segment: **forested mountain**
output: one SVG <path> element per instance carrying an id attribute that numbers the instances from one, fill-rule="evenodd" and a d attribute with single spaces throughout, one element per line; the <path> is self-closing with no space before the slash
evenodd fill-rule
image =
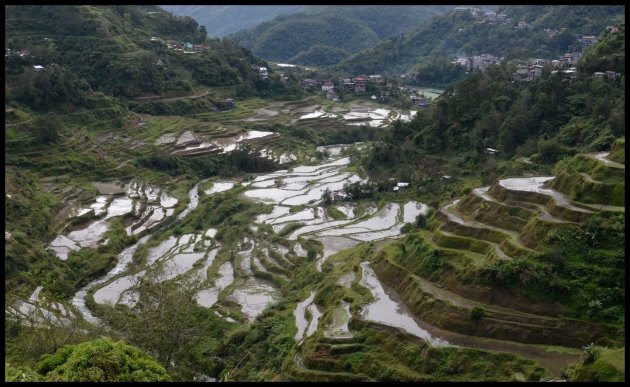
<path id="1" fill-rule="evenodd" d="M 303 11 L 306 7 L 302 5 L 161 5 L 161 8 L 178 16 L 189 16 L 194 18 L 198 23 L 206 28 L 208 36 L 220 38 L 244 29 L 252 28 L 261 23 L 272 19 L 278 16 L 292 14 Z"/>
<path id="2" fill-rule="evenodd" d="M 432 16 L 453 8 L 449 6 L 312 6 L 297 14 L 282 16 L 261 24 L 252 29 L 235 33 L 229 37 L 246 47 L 262 58 L 272 61 L 287 61 L 293 63 L 311 65 L 331 65 L 339 59 L 350 54 L 372 46 L 385 37 L 401 34 L 414 28 Z M 329 59 L 329 50 L 333 58 Z"/>
<path id="3" fill-rule="evenodd" d="M 395 124 L 391 133 L 373 153 L 369 165 L 381 168 L 385 165 L 407 168 L 424 153 L 458 153 L 457 162 L 462 165 L 486 162 L 484 148 L 498 149 L 504 157 L 521 156 L 532 156 L 540 162 L 550 164 L 578 152 L 592 152 L 610 149 L 614 140 L 625 135 L 625 75 L 623 67 L 625 60 L 625 27 L 622 23 L 616 32 L 607 31 L 596 45 L 587 49 L 577 63 L 578 77 L 570 78 L 561 72 L 545 70 L 540 78 L 530 82 L 513 82 L 514 66 L 492 65 L 484 72 L 476 70 L 464 80 L 447 87 L 434 106 L 419 112 L 411 122 Z M 613 79 L 593 77 L 593 72 L 612 71 Z M 496 164 L 488 165 L 487 178 L 490 182 L 496 174 Z"/>
<path id="4" fill-rule="evenodd" d="M 77 104 L 83 93 L 67 93 L 69 89 L 87 91 L 99 91 L 111 96 L 127 98 L 150 95 L 191 95 L 199 86 L 239 86 L 243 89 L 256 90 L 257 75 L 251 70 L 251 64 L 264 64 L 249 51 L 230 41 L 207 39 L 205 28 L 189 17 L 175 17 L 161 9 L 119 5 L 115 6 L 7 6 L 5 18 L 6 25 L 5 46 L 13 53 L 5 57 L 5 71 L 8 86 L 18 100 L 39 108 L 71 98 Z M 37 71 L 32 66 L 44 66 L 48 71 Z M 189 43 L 188 53 L 183 49 Z"/>
<path id="5" fill-rule="evenodd" d="M 505 6 L 497 8 L 496 13 L 506 15 L 501 20 L 478 17 L 467 11 L 452 11 L 445 15 L 439 15 L 404 36 L 390 37 L 376 46 L 357 53 L 344 60 L 335 69 L 353 74 L 368 73 L 397 74 L 412 70 L 420 64 L 439 57 L 470 56 L 488 53 L 508 60 L 512 58 L 553 58 L 579 47 L 578 38 L 584 35 L 599 35 L 607 26 L 619 21 L 624 15 L 624 6 L 567 6 Z"/>
<path id="6" fill-rule="evenodd" d="M 397 6 L 305 6 L 300 14 L 284 15 L 240 35 L 291 62 L 316 63 L 322 67 L 270 64 L 230 38 L 208 38 L 206 28 L 189 16 L 175 16 L 157 6 L 5 6 L 5 381 L 333 381 L 625 381 L 625 21 L 622 6 L 425 7 Z M 237 6 L 214 6 L 223 27 Z M 487 53 L 503 57 L 499 63 L 475 62 L 470 56 Z M 445 9 L 454 11 L 422 22 L 416 20 Z M 202 6 L 181 6 L 180 10 L 202 13 Z M 349 52 L 380 42 L 348 59 Z M 399 25 L 417 29 L 404 36 Z"/>

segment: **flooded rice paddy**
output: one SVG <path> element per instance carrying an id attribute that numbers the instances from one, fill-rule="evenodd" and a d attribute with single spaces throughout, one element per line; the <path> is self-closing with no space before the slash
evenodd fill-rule
<path id="1" fill-rule="evenodd" d="M 323 248 L 314 265 L 319 272 L 328 257 L 366 241 L 399 237 L 402 225 L 414 221 L 419 214 L 427 214 L 428 207 L 420 202 L 386 203 L 379 207 L 375 204 L 363 204 L 359 209 L 354 202 L 344 202 L 333 205 L 346 219 L 333 220 L 321 203 L 324 192 L 340 191 L 350 182 L 365 181 L 362 177 L 347 169 L 351 158 L 342 156 L 345 145 L 320 147 L 330 158 L 316 165 L 305 165 L 256 176 L 252 181 L 242 184 L 248 188 L 242 195 L 252 200 L 272 204 L 269 213 L 256 215 L 253 226 L 268 224 L 278 233 L 286 226 L 294 227 L 284 238 L 297 241 L 291 245 L 263 244 L 254 237 L 244 236 L 232 258 L 215 262 L 221 245 L 213 239 L 218 231 L 211 228 L 200 232 L 168 237 L 148 249 L 144 266 L 129 274 L 128 267 L 137 248 L 151 239 L 152 235 L 147 235 L 119 254 L 117 266 L 106 275 L 77 292 L 72 304 L 87 321 L 95 323 L 99 321 L 84 304 L 86 295 L 92 288 L 94 301 L 99 304 L 117 304 L 133 306 L 141 296 L 135 288 L 145 275 L 160 273 L 157 281 L 167 281 L 188 276 L 204 284 L 194 297 L 201 307 L 212 308 L 223 300 L 237 304 L 247 322 L 252 322 L 270 305 L 280 300 L 280 288 L 274 283 L 257 277 L 253 274 L 259 272 L 289 281 L 290 268 L 295 265 L 286 256 L 292 252 L 294 259 L 305 259 L 307 252 L 297 238 L 313 239 L 321 243 Z M 81 230 L 58 236 L 51 245 L 60 255 L 81 247 L 99 245 L 111 218 L 132 215 L 138 218 L 127 228 L 130 234 L 151 229 L 173 213 L 178 200 L 159 188 L 133 181 L 125 189 L 125 195 L 111 198 L 101 194 L 91 208 L 103 216 Z M 370 275 L 370 269 L 366 265 L 361 283 L 374 293 L 376 301 L 366 306 L 361 318 L 399 327 L 411 333 L 437 342 L 418 327 L 409 315 L 397 311 L 396 307 Z M 297 330 L 295 338 L 299 343 L 316 332 L 324 311 L 314 304 L 315 290 L 299 304 L 294 312 Z M 322 328 L 326 337 L 352 338 L 348 323 L 351 317 L 350 304 L 343 302 L 333 310 L 331 324 Z M 199 186 L 208 180 L 196 182 L 189 192 L 187 207 L 176 217 L 181 220 L 199 205 Z M 203 194 L 212 195 L 229 191 L 237 184 L 233 181 L 218 180 Z M 355 272 L 340 277 L 339 284 L 349 287 L 355 279 Z M 372 113 L 386 116 L 390 113 L 383 109 Z"/>
<path id="2" fill-rule="evenodd" d="M 449 344 L 444 340 L 434 337 L 428 332 L 421 328 L 403 303 L 394 301 L 385 291 L 374 271 L 369 266 L 369 262 L 361 262 L 362 276 L 360 284 L 370 290 L 376 300 L 365 306 L 360 317 L 368 321 L 372 321 L 402 329 L 407 332 L 421 338 L 434 346 L 448 346 Z"/>
<path id="3" fill-rule="evenodd" d="M 543 176 L 541 177 L 519 178 L 512 178 L 499 180 L 499 184 L 506 189 L 517 191 L 534 192 L 550 196 L 555 200 L 558 205 L 569 208 L 575 211 L 584 212 L 590 212 L 590 211 L 571 205 L 570 200 L 566 195 L 550 188 L 546 187 L 545 183 L 555 178 L 552 176 Z"/>
<path id="4" fill-rule="evenodd" d="M 248 321 L 253 322 L 256 318 L 259 315 L 272 303 L 279 300 L 280 296 L 280 292 L 276 286 L 269 282 L 253 277 L 249 277 L 244 284 L 237 286 L 233 293 L 227 298 L 241 305 L 242 311 Z"/>

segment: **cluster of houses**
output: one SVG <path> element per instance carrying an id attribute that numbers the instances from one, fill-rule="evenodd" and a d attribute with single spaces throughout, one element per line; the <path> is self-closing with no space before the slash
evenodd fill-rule
<path id="1" fill-rule="evenodd" d="M 498 13 L 496 11 L 484 10 L 479 6 L 459 6 L 454 8 L 455 13 L 470 13 L 475 20 L 474 25 L 491 24 L 512 24 L 512 19 L 502 12 Z M 533 27 L 526 21 L 520 19 L 514 28 L 520 29 Z M 459 33 L 466 32 L 465 29 L 460 29 Z"/>
<path id="2" fill-rule="evenodd" d="M 577 70 L 574 65 L 580 57 L 581 53 L 566 53 L 558 59 L 551 60 L 545 59 L 534 59 L 524 63 L 519 63 L 516 70 L 513 74 L 513 82 L 529 82 L 541 76 L 544 68 L 548 68 L 554 73 L 561 71 L 566 77 L 571 78 L 577 76 Z"/>
<path id="3" fill-rule="evenodd" d="M 411 102 L 414 106 L 423 108 L 427 108 L 429 105 L 428 101 L 424 94 L 412 87 L 400 86 L 399 89 L 402 94 L 406 94 L 410 97 Z M 413 73 L 411 74 L 405 74 L 401 75 L 401 78 L 407 80 L 413 80 L 418 74 Z"/>
<path id="4" fill-rule="evenodd" d="M 328 100 L 339 101 L 339 94 L 340 90 L 358 93 L 365 93 L 369 84 L 375 85 L 378 95 L 374 94 L 371 97 L 372 100 L 388 100 L 393 94 L 393 86 L 391 82 L 385 82 L 381 75 L 362 75 L 352 78 L 342 78 L 338 79 L 336 85 L 333 80 L 323 80 L 309 78 L 301 79 L 300 86 L 306 89 L 320 88 Z"/>
<path id="5" fill-rule="evenodd" d="M 593 77 L 605 80 L 613 81 L 621 76 L 621 74 L 614 71 L 607 71 L 603 72 L 594 72 Z"/>
<path id="6" fill-rule="evenodd" d="M 507 17 L 507 15 L 503 13 L 498 13 L 495 11 L 488 10 L 484 10 L 479 6 L 459 6 L 454 9 L 455 12 L 466 12 L 471 14 L 475 20 L 475 24 L 482 24 L 487 23 L 492 24 L 507 23 L 511 23 L 511 19 Z"/>
<path id="7" fill-rule="evenodd" d="M 563 27 L 558 30 L 549 29 L 545 29 L 543 30 L 546 35 L 547 39 L 551 39 L 558 35 L 566 30 L 567 29 Z"/>
<path id="8" fill-rule="evenodd" d="M 475 25 L 486 24 L 507 24 L 512 23 L 512 19 L 507 17 L 507 15 L 502 12 L 498 13 L 495 11 L 489 10 L 485 10 L 480 6 L 458 6 L 454 8 L 454 12 L 459 13 L 469 13 L 475 20 Z"/>
<path id="9" fill-rule="evenodd" d="M 511 18 L 508 18 L 506 14 L 488 10 L 484 10 L 479 6 L 458 6 L 454 8 L 454 12 L 459 13 L 469 13 L 475 20 L 475 25 L 488 24 L 511 24 L 512 22 Z M 577 39 L 581 44 L 583 48 L 589 47 L 597 43 L 598 39 L 596 36 L 576 36 Z M 565 28 L 560 28 L 559 30 L 545 29 L 546 37 L 550 39 L 563 32 L 567 29 Z M 533 28 L 531 27 L 533 26 L 526 21 L 521 20 L 516 23 L 515 29 Z M 614 32 L 618 31 L 618 27 L 608 26 L 605 30 Z M 466 29 L 460 28 L 458 33 L 466 33 Z"/>
<path id="10" fill-rule="evenodd" d="M 595 36 L 583 36 L 577 40 L 581 43 L 583 48 L 592 46 L 594 45 L 598 42 L 598 38 Z"/>
<path id="11" fill-rule="evenodd" d="M 458 57 L 450 63 L 460 65 L 465 67 L 467 72 L 470 72 L 478 69 L 485 72 L 488 67 L 493 64 L 499 64 L 503 61 L 503 57 L 499 58 L 491 54 L 481 54 L 481 55 L 466 57 Z"/>
<path id="12" fill-rule="evenodd" d="M 176 51 L 180 51 L 186 54 L 192 54 L 199 53 L 205 51 L 210 50 L 210 46 L 203 44 L 195 44 L 188 42 L 184 42 L 173 40 L 167 40 L 166 44 L 168 48 Z M 162 40 L 157 37 L 151 37 L 149 40 L 153 42 Z"/>
<path id="13" fill-rule="evenodd" d="M 250 66 L 252 70 L 260 79 L 265 80 L 269 78 L 269 73 L 267 68 L 263 66 L 255 65 L 255 64 Z"/>
<path id="14" fill-rule="evenodd" d="M 513 74 L 513 82 L 529 82 L 541 76 L 544 68 L 550 69 L 552 74 L 560 73 L 566 79 L 573 80 L 578 76 L 578 71 L 575 65 L 578 60 L 581 56 L 581 52 L 573 52 L 571 53 L 566 53 L 557 59 L 550 60 L 546 59 L 534 59 L 524 63 L 519 63 L 516 70 Z M 604 72 L 596 72 L 592 75 L 597 78 L 604 79 L 613 80 L 620 77 L 620 73 L 616 73 L 613 71 L 608 71 Z M 596 43 L 597 38 L 592 36 L 586 36 L 581 39 L 583 46 L 587 40 L 589 45 L 593 44 L 593 38 Z"/>
<path id="15" fill-rule="evenodd" d="M 30 56 L 30 51 L 26 49 L 24 50 L 22 50 L 16 51 L 10 48 L 5 48 L 5 58 L 12 56 L 26 57 Z"/>

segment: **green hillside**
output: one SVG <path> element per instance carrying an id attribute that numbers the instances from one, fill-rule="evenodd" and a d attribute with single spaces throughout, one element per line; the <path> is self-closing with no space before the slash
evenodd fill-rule
<path id="1" fill-rule="evenodd" d="M 622 24 L 617 31 L 587 50 L 576 66 L 589 72 L 579 72 L 577 78 L 569 79 L 560 72 L 544 71 L 541 77 L 531 82 L 512 82 L 513 66 L 493 65 L 485 72 L 475 71 L 465 79 L 448 87 L 433 106 L 419 112 L 411 122 L 394 124 L 391 132 L 383 137 L 383 143 L 376 147 L 367 163 L 370 168 L 391 170 L 413 174 L 411 165 L 426 154 L 455 155 L 459 166 L 485 165 L 486 180 L 490 183 L 500 169 L 497 158 L 484 153 L 486 148 L 498 149 L 499 159 L 509 159 L 515 156 L 531 157 L 533 161 L 548 165 L 579 152 L 593 152 L 610 150 L 615 139 L 625 136 L 625 76 L 623 72 L 614 80 L 596 78 L 591 71 L 607 71 L 609 64 L 604 61 L 597 67 L 590 61 L 591 53 L 601 51 L 603 46 L 612 51 L 608 55 L 622 64 L 625 56 L 623 44 L 610 44 L 623 39 L 625 28 Z"/>
<path id="2" fill-rule="evenodd" d="M 392 37 L 383 41 L 374 47 L 357 53 L 344 60 L 334 69 L 354 74 L 369 73 L 398 74 L 413 70 L 415 66 L 435 57 L 453 57 L 459 55 L 471 56 L 486 53 L 509 60 L 513 58 L 553 58 L 579 47 L 577 37 L 583 35 L 598 35 L 609 25 L 613 25 L 619 22 L 623 16 L 624 6 L 505 6 L 497 8 L 496 13 L 504 13 L 506 17 L 504 21 L 482 22 L 469 12 L 450 12 L 445 15 L 436 15 L 431 20 L 403 36 Z M 517 28 L 519 21 L 527 22 L 527 27 Z M 549 35 L 545 29 L 557 31 Z M 561 27 L 567 29 L 560 32 Z"/>
<path id="3" fill-rule="evenodd" d="M 261 24 L 249 30 L 237 32 L 229 37 L 251 50 L 257 55 L 269 61 L 286 61 L 299 64 L 312 65 L 327 65 L 333 62 L 326 57 L 325 49 L 332 50 L 334 58 L 341 57 L 339 50 L 343 50 L 347 55 L 372 46 L 385 37 L 396 35 L 411 30 L 435 14 L 443 12 L 451 7 L 441 6 L 360 6 L 313 6 L 298 14 L 281 16 Z M 320 46 L 321 57 L 308 52 L 311 47 Z"/>
<path id="4" fill-rule="evenodd" d="M 189 16 L 173 16 L 157 6 L 5 6 L 5 381 L 323 381 L 489 382 L 506 381 L 625 381 L 625 25 L 622 6 L 535 6 L 484 8 L 433 6 L 305 6 L 300 14 L 282 16 L 239 34 L 285 61 L 319 64 L 298 66 L 267 62 L 232 39 L 208 39 L 206 28 Z M 471 69 L 450 64 L 454 55 L 502 54 L 504 61 Z M 568 50 L 582 54 L 568 63 L 534 62 L 534 57 L 555 58 Z M 214 6 L 224 18 L 216 26 L 229 27 L 235 6 Z M 446 10 L 454 11 L 420 23 L 417 19 Z M 199 14 L 203 6 L 170 6 Z M 350 57 L 355 48 L 369 46 L 381 44 Z M 396 23 L 416 30 L 405 36 Z M 250 21 L 261 12 L 240 15 Z"/>
<path id="5" fill-rule="evenodd" d="M 46 67 L 55 64 L 66 77 L 76 76 L 84 81 L 78 87 L 84 90 L 92 89 L 115 97 L 162 96 L 190 95 L 201 87 L 238 85 L 245 89 L 256 89 L 256 76 L 251 70 L 251 64 L 265 64 L 253 56 L 249 51 L 230 42 L 207 39 L 205 30 L 190 17 L 175 17 L 165 11 L 129 6 L 7 6 L 5 17 L 6 26 L 5 46 L 16 52 L 27 50 L 30 56 L 13 55 L 5 61 L 5 71 L 9 88 L 16 86 L 30 88 L 43 74 L 33 74 L 32 66 L 39 65 Z M 202 47 L 193 53 L 192 46 L 188 51 L 175 49 L 173 45 L 187 43 Z"/>
<path id="6" fill-rule="evenodd" d="M 198 23 L 206 28 L 208 36 L 220 38 L 244 29 L 252 28 L 261 23 L 272 19 L 278 16 L 296 13 L 303 11 L 307 6 L 297 5 L 161 5 L 160 7 L 165 10 L 179 16 L 189 16 L 194 18 Z"/>

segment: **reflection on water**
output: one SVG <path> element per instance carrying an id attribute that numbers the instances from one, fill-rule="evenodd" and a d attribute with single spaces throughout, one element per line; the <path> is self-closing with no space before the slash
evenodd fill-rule
<path id="1" fill-rule="evenodd" d="M 361 316 L 363 319 L 395 327 L 400 328 L 409 333 L 419 337 L 435 346 L 449 346 L 448 342 L 434 337 L 428 332 L 420 327 L 408 311 L 404 304 L 396 302 L 386 293 L 374 272 L 369 266 L 369 262 L 362 262 L 363 275 L 360 284 L 371 291 L 375 299 L 374 301 L 364 307 Z"/>
<path id="2" fill-rule="evenodd" d="M 352 338 L 353 334 L 349 330 L 348 324 L 351 316 L 350 308 L 350 304 L 344 301 L 343 301 L 342 305 L 336 308 L 333 312 L 333 320 L 329 326 L 324 330 L 324 336 L 330 338 Z"/>
<path id="3" fill-rule="evenodd" d="M 228 298 L 241 305 L 242 312 L 251 323 L 255 320 L 257 316 L 261 314 L 267 306 L 279 299 L 280 293 L 276 287 L 270 283 L 256 278 L 251 277 L 242 285 L 238 286 Z"/>

